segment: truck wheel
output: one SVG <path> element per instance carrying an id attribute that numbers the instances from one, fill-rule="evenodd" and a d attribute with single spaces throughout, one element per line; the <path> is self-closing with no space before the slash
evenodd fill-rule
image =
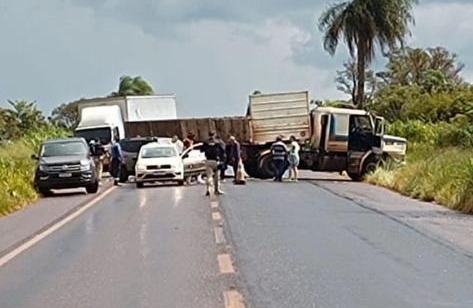
<path id="1" fill-rule="evenodd" d="M 94 194 L 98 192 L 99 185 L 97 180 L 96 182 L 86 187 L 86 189 L 87 193 Z"/>
<path id="2" fill-rule="evenodd" d="M 275 172 L 271 157 L 268 155 L 261 157 L 259 160 L 259 166 L 261 166 L 258 171 L 259 171 L 259 175 L 258 177 L 262 179 L 267 179 L 272 178 L 275 176 Z"/>
<path id="3" fill-rule="evenodd" d="M 368 158 L 364 163 L 361 173 L 348 173 L 348 176 L 354 181 L 363 181 L 366 175 L 373 172 L 378 168 L 379 162 L 377 161 L 373 158 Z"/>
<path id="4" fill-rule="evenodd" d="M 249 164 L 245 164 L 244 168 L 245 168 L 246 173 L 252 178 L 258 178 L 259 176 L 258 164 L 256 163 L 253 163 Z"/>
<path id="5" fill-rule="evenodd" d="M 139 188 L 139 189 L 144 187 L 144 183 L 142 182 L 136 182 L 136 187 Z"/>

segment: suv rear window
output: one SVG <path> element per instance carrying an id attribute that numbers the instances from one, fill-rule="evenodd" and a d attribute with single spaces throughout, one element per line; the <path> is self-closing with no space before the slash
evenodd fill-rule
<path id="1" fill-rule="evenodd" d="M 138 153 L 142 145 L 146 144 L 150 142 L 150 140 L 121 140 L 120 143 L 122 150 L 126 152 Z"/>

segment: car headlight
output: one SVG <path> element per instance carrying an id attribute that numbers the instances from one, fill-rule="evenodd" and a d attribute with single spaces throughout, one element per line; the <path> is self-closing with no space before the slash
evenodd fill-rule
<path id="1" fill-rule="evenodd" d="M 139 171 L 144 171 L 146 170 L 146 166 L 145 165 L 137 164 L 136 166 L 136 170 Z"/>
<path id="2" fill-rule="evenodd" d="M 49 169 L 47 165 L 41 164 L 39 166 L 39 170 L 43 172 L 45 172 L 49 171 Z"/>
<path id="3" fill-rule="evenodd" d="M 89 171 L 91 169 L 91 165 L 89 161 L 87 160 L 81 160 L 80 165 L 80 170 L 83 171 Z"/>

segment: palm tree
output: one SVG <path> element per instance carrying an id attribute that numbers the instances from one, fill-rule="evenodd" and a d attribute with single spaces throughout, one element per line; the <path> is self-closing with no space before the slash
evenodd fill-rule
<path id="1" fill-rule="evenodd" d="M 113 92 L 110 96 L 120 96 L 143 95 L 153 95 L 154 93 L 153 89 L 146 80 L 139 76 L 135 77 L 125 76 L 121 76 L 120 80 L 118 92 Z"/>
<path id="2" fill-rule="evenodd" d="M 413 5 L 419 0 L 352 0 L 330 6 L 321 16 L 318 23 L 320 31 L 324 32 L 323 44 L 325 49 L 330 55 L 334 55 L 338 46 L 340 40 L 343 39 L 347 45 L 350 54 L 356 61 L 357 69 L 356 71 L 358 80 L 354 104 L 359 108 L 363 108 L 365 81 L 365 70 L 375 57 L 376 48 L 377 44 L 384 54 L 387 49 L 391 50 L 399 47 L 403 47 L 406 35 L 410 35 L 409 25 L 414 23 L 414 18 L 412 14 Z"/>

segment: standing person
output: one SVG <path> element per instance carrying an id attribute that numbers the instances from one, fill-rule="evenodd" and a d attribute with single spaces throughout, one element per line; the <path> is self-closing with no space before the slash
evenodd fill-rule
<path id="1" fill-rule="evenodd" d="M 285 171 L 286 167 L 286 163 L 288 152 L 288 150 L 286 146 L 282 141 L 282 137 L 278 136 L 275 143 L 271 146 L 272 161 L 275 168 L 275 176 L 274 181 L 282 182 L 282 177 Z"/>
<path id="2" fill-rule="evenodd" d="M 291 136 L 290 138 L 290 142 L 288 154 L 289 170 L 289 180 L 297 182 L 298 178 L 298 167 L 300 159 L 299 155 L 300 147 L 300 146 L 296 140 L 295 136 Z"/>
<path id="3" fill-rule="evenodd" d="M 176 146 L 176 150 L 177 149 L 179 154 L 183 154 L 182 153 L 184 149 L 184 143 L 179 139 L 177 135 L 174 135 L 172 139 L 172 143 Z"/>
<path id="4" fill-rule="evenodd" d="M 206 165 L 207 187 L 206 196 L 210 196 L 210 187 L 213 186 L 215 194 L 223 194 L 223 191 L 220 190 L 219 175 L 219 165 L 225 162 L 225 145 L 221 141 L 217 139 L 215 133 L 211 132 L 209 135 L 209 139 L 205 142 L 201 148 L 201 152 L 204 152 L 206 157 Z"/>
<path id="5" fill-rule="evenodd" d="M 185 138 L 183 143 L 184 147 L 184 150 L 189 148 L 190 147 L 194 144 L 194 140 L 195 136 L 193 133 L 188 133 L 186 138 Z"/>
<path id="6" fill-rule="evenodd" d="M 238 180 L 237 179 L 237 174 L 238 168 L 241 158 L 241 146 L 234 136 L 230 136 L 229 140 L 229 144 L 227 146 L 228 149 L 227 154 L 227 159 L 228 165 L 229 165 L 233 168 L 234 174 L 234 181 Z"/>
<path id="7" fill-rule="evenodd" d="M 96 172 L 97 179 L 100 185 L 102 181 L 103 167 L 103 162 L 105 158 L 105 150 L 103 146 L 98 139 L 96 140 L 91 140 L 89 144 L 90 146 L 91 155 L 94 161 Z"/>
<path id="8" fill-rule="evenodd" d="M 114 185 L 119 185 L 119 179 L 122 166 L 123 162 L 124 164 L 124 159 L 120 144 L 119 145 L 119 140 L 118 136 L 116 136 L 112 145 L 111 152 L 111 174 L 114 179 Z"/>

